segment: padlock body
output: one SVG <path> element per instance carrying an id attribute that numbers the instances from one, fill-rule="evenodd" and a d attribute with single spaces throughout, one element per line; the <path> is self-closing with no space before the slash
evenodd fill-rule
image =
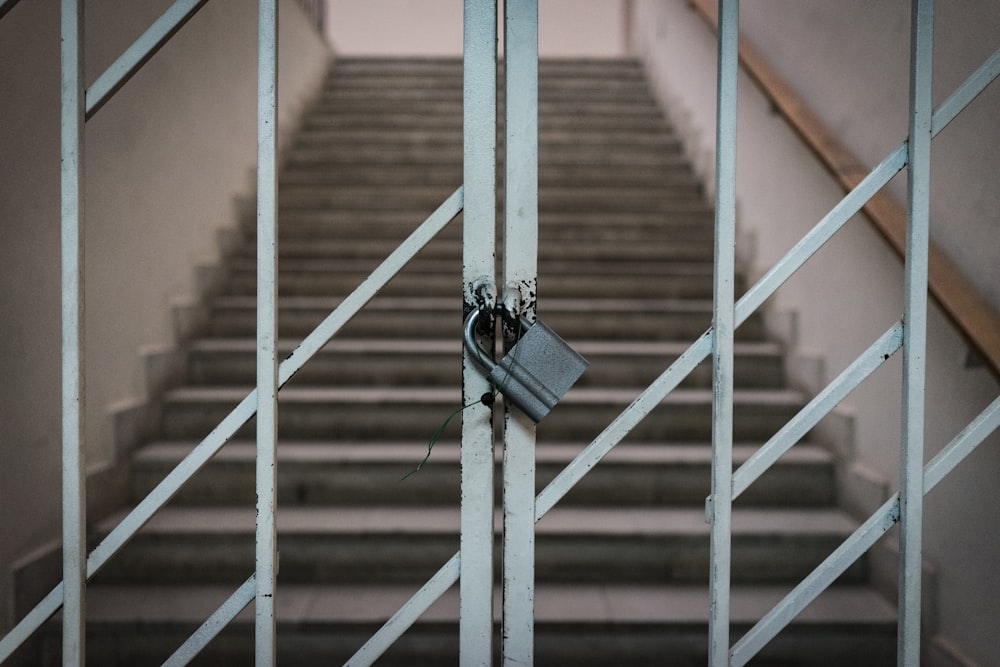
<path id="1" fill-rule="evenodd" d="M 505 397 L 522 410 L 536 423 L 542 420 L 580 377 L 588 365 L 587 361 L 541 321 L 536 321 L 490 373 L 489 378 Z"/>

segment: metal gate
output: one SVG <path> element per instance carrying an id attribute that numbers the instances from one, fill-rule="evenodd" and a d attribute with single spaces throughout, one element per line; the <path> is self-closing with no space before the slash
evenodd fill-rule
<path id="1" fill-rule="evenodd" d="M 897 522 L 901 523 L 899 665 L 919 664 L 922 497 L 1000 424 L 999 397 L 928 464 L 923 466 L 924 349 L 926 328 L 930 140 L 1000 73 L 999 50 L 934 112 L 930 95 L 933 0 L 913 0 L 909 138 L 878 165 L 739 301 L 735 301 L 735 157 L 738 0 L 720 0 L 714 310 L 713 324 L 535 498 L 534 491 L 534 423 L 514 407 L 504 416 L 503 663 L 533 663 L 534 524 L 702 361 L 711 355 L 714 369 L 712 492 L 706 503 L 706 520 L 711 523 L 710 662 L 713 666 L 744 664 Z M 81 251 L 83 123 L 207 0 L 178 0 L 86 91 L 82 85 L 82 0 L 62 0 L 63 531 L 63 581 L 0 642 L 1 662 L 49 617 L 63 609 L 63 664 L 84 664 L 85 585 L 245 422 L 257 415 L 257 569 L 166 663 L 184 665 L 251 601 L 255 604 L 256 664 L 274 664 L 276 572 L 275 511 L 277 391 L 446 224 L 463 211 L 464 311 L 503 304 L 509 311 L 533 320 L 537 243 L 537 0 L 508 0 L 505 4 L 506 107 L 505 248 L 501 290 L 493 267 L 496 242 L 497 0 L 465 0 L 464 75 L 464 183 L 279 365 L 276 346 L 276 0 L 259 0 L 257 387 L 88 556 L 85 544 L 85 499 L 81 418 L 83 401 Z M 735 472 L 732 463 L 734 332 L 758 307 L 900 170 L 908 168 L 908 217 L 904 311 L 900 319 Z M 743 637 L 733 643 L 729 637 L 730 527 L 732 501 L 867 376 L 900 349 L 903 356 L 903 443 L 899 491 Z M 347 663 L 370 665 L 456 581 L 460 582 L 460 652 L 462 665 L 490 665 L 493 655 L 493 437 L 491 409 L 477 399 L 490 389 L 466 351 L 464 362 L 462 448 L 461 548 Z"/>

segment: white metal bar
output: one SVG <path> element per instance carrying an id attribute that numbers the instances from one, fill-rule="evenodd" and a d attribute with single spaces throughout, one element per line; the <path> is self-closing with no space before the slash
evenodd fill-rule
<path id="1" fill-rule="evenodd" d="M 538 220 L 538 0 L 505 0 L 505 137 L 504 274 L 505 288 L 504 303 L 509 313 L 535 320 L 537 274 Z M 530 665 L 534 663 L 535 468 L 535 423 L 520 410 L 505 401 L 505 417 L 503 463 L 503 571 L 502 660 L 504 665 Z"/>
<path id="2" fill-rule="evenodd" d="M 877 540 L 900 520 L 899 494 L 896 493 L 782 600 L 733 646 L 731 664 L 735 667 L 744 665 L 841 575 L 852 564 L 873 546 Z M 998 397 L 924 467 L 924 494 L 928 493 L 987 437 L 1000 426 L 1000 397 Z"/>
<path id="3" fill-rule="evenodd" d="M 739 0 L 719 0 L 719 15 L 716 147 L 716 201 L 712 355 L 713 359 L 712 456 L 711 496 L 705 517 L 711 522 L 709 628 L 709 664 L 718 667 L 728 664 L 729 652 L 733 424 L 735 297 L 736 135 Z"/>
<path id="4" fill-rule="evenodd" d="M 464 0 L 463 130 L 465 203 L 463 221 L 463 257 L 464 313 L 487 304 L 491 294 L 495 299 L 496 150 L 497 0 Z M 463 405 L 472 405 L 463 412 L 461 459 L 461 491 L 460 662 L 464 667 L 491 664 L 493 615 L 494 467 L 492 409 L 478 400 L 491 389 L 469 353 L 463 354 Z M 488 342 L 491 350 L 493 341 L 490 335 Z"/>
<path id="5" fill-rule="evenodd" d="M 198 655 L 219 632 L 235 619 L 238 614 L 254 600 L 256 587 L 255 576 L 251 575 L 198 629 L 163 663 L 163 667 L 181 667 L 187 664 Z"/>
<path id="6" fill-rule="evenodd" d="M 902 425 L 903 440 L 901 449 L 899 605 L 900 615 L 897 655 L 899 665 L 918 665 L 920 658 L 924 429 L 924 392 L 925 388 L 929 217 L 930 153 L 932 112 L 931 81 L 933 35 L 933 0 L 913 0 L 911 12 L 911 63 L 906 261 L 904 271 L 904 319 Z"/>
<path id="7" fill-rule="evenodd" d="M 796 443 L 800 440 L 828 413 L 901 347 L 903 327 L 901 322 L 892 327 L 876 341 L 844 371 L 815 397 L 792 419 L 740 466 L 733 478 L 733 500 L 740 495 L 761 475 Z"/>
<path id="8" fill-rule="evenodd" d="M 62 501 L 63 593 L 63 665 L 83 665 L 85 661 L 86 520 L 85 408 L 84 281 L 84 167 L 83 58 L 84 38 L 82 1 L 63 0 L 61 14 L 61 279 L 62 301 Z"/>
<path id="9" fill-rule="evenodd" d="M 88 119 L 96 113 L 208 0 L 176 0 L 124 53 L 110 65 L 86 91 L 86 115 Z"/>
<path id="10" fill-rule="evenodd" d="M 267 667 L 275 663 L 275 604 L 277 565 L 276 493 L 277 467 L 276 451 L 278 410 L 277 301 L 277 118 L 278 17 L 276 0 L 259 0 L 258 41 L 257 140 L 258 144 L 257 225 L 257 399 L 256 496 L 255 659 L 257 667 Z"/>
<path id="11" fill-rule="evenodd" d="M 345 663 L 345 667 L 366 667 L 372 664 L 437 600 L 459 579 L 460 567 L 460 553 L 457 553 L 367 641 L 352 658 Z"/>

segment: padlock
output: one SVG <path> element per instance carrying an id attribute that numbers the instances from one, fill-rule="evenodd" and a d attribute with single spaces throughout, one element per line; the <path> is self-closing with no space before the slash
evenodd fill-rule
<path id="1" fill-rule="evenodd" d="M 580 377 L 588 365 L 587 361 L 540 320 L 532 324 L 523 319 L 520 320 L 523 333 L 520 338 L 498 364 L 476 344 L 475 333 L 480 313 L 480 309 L 475 309 L 467 316 L 464 328 L 464 342 L 471 355 L 487 373 L 490 381 L 510 402 L 520 408 L 536 423 L 541 421 Z"/>

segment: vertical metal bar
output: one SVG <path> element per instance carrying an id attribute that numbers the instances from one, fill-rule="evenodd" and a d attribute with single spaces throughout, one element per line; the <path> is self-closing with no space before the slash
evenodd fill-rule
<path id="1" fill-rule="evenodd" d="M 913 0 L 911 14 L 911 56 L 907 230 L 904 296 L 903 390 L 900 501 L 900 537 L 898 665 L 919 665 L 920 653 L 922 530 L 924 433 L 924 407 L 929 223 L 930 150 L 932 115 L 931 80 L 933 29 L 933 0 Z"/>
<path id="2" fill-rule="evenodd" d="M 463 278 L 465 311 L 492 303 L 495 298 L 496 148 L 496 85 L 497 9 L 496 0 L 464 0 L 464 194 L 465 202 L 463 225 Z M 492 409 L 479 401 L 491 389 L 469 353 L 465 351 L 463 359 L 463 405 L 471 405 L 463 413 L 461 460 L 462 489 L 461 494 L 460 661 L 462 665 L 490 665 L 492 654 L 493 588 L 493 471 L 494 467 Z"/>
<path id="3" fill-rule="evenodd" d="M 538 110 L 538 0 L 505 0 L 505 160 L 504 253 L 505 304 L 507 311 L 534 320 L 536 303 L 538 226 Z M 502 654 L 504 665 L 533 665 L 534 626 L 535 496 L 535 423 L 518 408 L 508 405 L 505 412 L 503 481 L 504 485 Z"/>
<path id="4" fill-rule="evenodd" d="M 275 589 L 277 569 L 276 500 L 276 459 L 278 368 L 277 347 L 277 236 L 276 232 L 277 200 L 276 152 L 277 148 L 277 0 L 260 0 L 258 31 L 258 166 L 257 243 L 257 443 L 256 470 L 257 494 L 255 624 L 256 666 L 274 665 L 275 659 Z"/>
<path id="5" fill-rule="evenodd" d="M 82 3 L 77 0 L 63 0 L 61 13 L 61 243 L 62 337 L 62 524 L 63 560 L 63 665 L 83 665 L 85 660 L 85 596 L 86 576 L 85 409 L 84 298 L 84 147 L 83 20 Z"/>
<path id="6" fill-rule="evenodd" d="M 729 663 L 729 645 L 732 476 L 733 420 L 733 389 L 735 309 L 735 213 L 737 74 L 738 52 L 738 0 L 720 0 L 719 11 L 717 121 L 716 152 L 716 207 L 713 330 L 713 378 L 712 491 L 705 517 L 711 521 L 709 635 L 709 664 L 718 667 Z"/>

